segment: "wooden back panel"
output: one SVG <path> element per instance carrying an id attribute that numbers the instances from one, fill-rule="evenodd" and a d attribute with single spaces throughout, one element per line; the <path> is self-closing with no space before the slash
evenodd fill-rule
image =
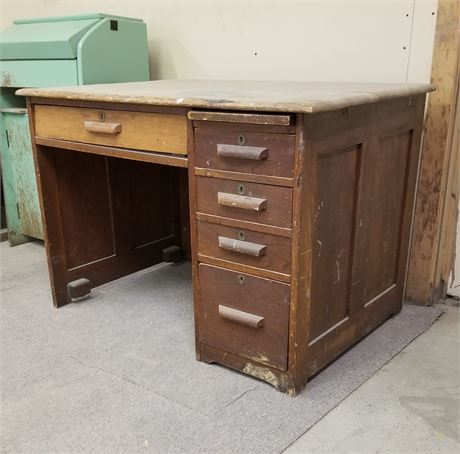
<path id="1" fill-rule="evenodd" d="M 95 286 L 162 261 L 163 248 L 189 241 L 186 237 L 181 238 L 181 215 L 179 195 L 179 177 L 182 169 L 154 164 L 44 147 L 38 147 L 38 159 L 41 173 L 43 205 L 47 214 L 44 220 L 47 231 L 49 254 L 55 274 L 66 277 L 62 282 L 55 282 L 55 304 L 59 306 L 67 301 L 64 283 L 86 277 Z M 189 245 L 183 244 L 186 251 Z"/>

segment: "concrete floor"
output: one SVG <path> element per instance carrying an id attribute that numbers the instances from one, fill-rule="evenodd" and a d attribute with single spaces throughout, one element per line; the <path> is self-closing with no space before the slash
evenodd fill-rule
<path id="1" fill-rule="evenodd" d="M 460 453 L 459 411 L 460 407 L 460 332 L 460 309 L 452 304 L 442 304 L 445 314 L 426 331 L 377 373 L 344 400 L 285 451 L 287 454 L 304 453 Z"/>
<path id="2" fill-rule="evenodd" d="M 413 342 L 377 373 L 350 395 L 287 449 L 285 453 L 379 453 L 383 452 L 402 453 L 460 453 L 459 415 L 460 357 L 460 327 L 459 308 L 452 303 L 441 305 L 446 312 L 432 327 Z M 35 266 L 43 260 L 43 251 L 40 246 L 32 244 L 24 246 L 31 250 L 25 262 L 2 242 L 0 249 L 2 265 L 13 262 L 23 271 L 12 280 L 0 279 L 0 303 L 16 303 L 2 298 L 15 287 L 18 299 L 25 296 L 21 294 L 21 280 L 27 278 Z M 47 282 L 46 271 L 37 277 L 37 288 L 48 289 L 43 283 Z M 0 346 L 0 361 L 5 367 L 9 352 L 2 351 Z M 29 334 L 25 326 L 17 326 L 26 338 Z M 27 384 L 27 377 L 21 377 L 17 386 Z M 37 451 L 30 451 L 31 454 L 43 454 Z M 1 418 L 1 405 L 0 401 L 0 422 Z"/>

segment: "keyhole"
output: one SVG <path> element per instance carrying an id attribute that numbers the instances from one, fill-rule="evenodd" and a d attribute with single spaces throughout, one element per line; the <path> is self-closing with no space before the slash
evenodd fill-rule
<path id="1" fill-rule="evenodd" d="M 245 235 L 243 231 L 239 231 L 237 235 L 237 238 L 240 240 L 245 240 Z"/>
<path id="2" fill-rule="evenodd" d="M 241 185 L 238 185 L 237 191 L 239 195 L 244 195 L 246 191 L 246 189 L 244 185 L 243 184 L 239 184 Z"/>
<path id="3" fill-rule="evenodd" d="M 99 120 L 100 122 L 104 122 L 106 117 L 105 112 L 99 112 Z"/>
<path id="4" fill-rule="evenodd" d="M 243 285 L 245 280 L 245 276 L 243 275 L 238 275 L 238 281 L 240 285 Z"/>
<path id="5" fill-rule="evenodd" d="M 245 145 L 246 143 L 246 139 L 244 135 L 239 135 L 237 141 L 239 146 L 240 145 Z"/>

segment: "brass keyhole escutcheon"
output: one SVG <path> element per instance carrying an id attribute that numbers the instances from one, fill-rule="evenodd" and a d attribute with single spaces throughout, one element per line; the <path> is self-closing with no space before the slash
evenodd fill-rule
<path id="1" fill-rule="evenodd" d="M 245 276 L 243 275 L 238 275 L 238 281 L 240 285 L 243 285 L 245 281 Z"/>
<path id="2" fill-rule="evenodd" d="M 237 188 L 237 193 L 240 195 L 244 195 L 246 193 L 246 189 L 245 185 L 241 184 L 239 184 Z"/>
<path id="3" fill-rule="evenodd" d="M 239 145 L 245 145 L 246 143 L 246 139 L 244 135 L 239 135 L 237 139 L 238 146 Z"/>
<path id="4" fill-rule="evenodd" d="M 105 112 L 101 112 L 103 111 L 99 112 L 99 121 L 101 122 L 105 122 L 106 116 Z"/>
<path id="5" fill-rule="evenodd" d="M 244 241 L 245 239 L 245 235 L 243 231 L 238 231 L 237 238 L 240 240 Z"/>

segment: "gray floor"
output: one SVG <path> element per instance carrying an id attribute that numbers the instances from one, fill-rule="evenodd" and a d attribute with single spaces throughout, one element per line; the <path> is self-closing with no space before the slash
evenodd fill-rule
<path id="1" fill-rule="evenodd" d="M 193 337 L 189 270 L 185 266 L 129 278 L 98 288 L 91 300 L 56 310 L 51 307 L 48 281 L 42 245 L 33 243 L 10 249 L 3 242 L 0 246 L 1 266 L 1 429 L 0 451 L 5 453 L 172 452 L 279 452 L 329 411 L 333 410 L 288 448 L 293 452 L 379 452 L 449 452 L 457 447 L 458 393 L 458 308 L 447 307 L 447 313 L 438 322 L 347 398 L 346 397 L 430 324 L 437 314 L 410 307 L 367 338 L 310 383 L 307 392 L 295 399 L 288 398 L 260 382 L 216 366 L 193 362 Z M 412 351 L 425 338 L 425 343 Z"/>
<path id="2" fill-rule="evenodd" d="M 424 333 L 366 382 L 350 395 L 290 447 L 286 452 L 290 454 L 300 453 L 460 453 L 460 443 L 459 413 L 460 405 L 460 340 L 460 327 L 459 308 L 449 304 L 442 304 L 445 314 Z"/>

